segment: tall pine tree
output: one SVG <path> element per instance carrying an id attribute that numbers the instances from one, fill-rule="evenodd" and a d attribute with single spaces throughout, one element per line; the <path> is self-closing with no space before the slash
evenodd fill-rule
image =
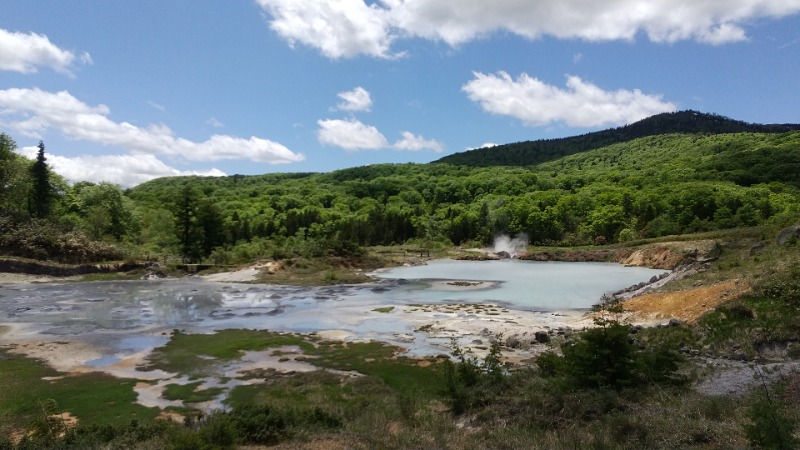
<path id="1" fill-rule="evenodd" d="M 185 185 L 176 200 L 175 207 L 176 230 L 180 246 L 182 257 L 184 262 L 195 262 L 199 261 L 201 254 L 200 242 L 201 238 L 197 225 L 197 216 L 198 200 L 196 191 L 190 185 Z"/>
<path id="2" fill-rule="evenodd" d="M 32 183 L 28 206 L 29 212 L 33 217 L 42 218 L 46 217 L 50 214 L 55 196 L 55 191 L 52 184 L 50 170 L 45 158 L 45 147 L 42 141 L 40 141 L 38 147 L 39 148 L 36 160 L 31 167 L 30 172 Z"/>

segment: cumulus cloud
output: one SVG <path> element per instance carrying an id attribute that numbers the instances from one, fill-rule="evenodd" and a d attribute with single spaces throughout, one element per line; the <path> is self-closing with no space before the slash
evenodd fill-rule
<path id="1" fill-rule="evenodd" d="M 444 150 L 444 146 L 440 143 L 434 140 L 430 140 L 407 131 L 401 132 L 402 139 L 397 142 L 393 145 L 394 148 L 400 150 L 418 151 L 425 150 L 431 150 L 435 152 L 441 152 Z"/>
<path id="2" fill-rule="evenodd" d="M 71 70 L 75 63 L 79 62 L 87 64 L 92 64 L 91 56 L 87 53 L 77 55 L 70 51 L 64 50 L 53 44 L 47 36 L 34 33 L 13 32 L 0 28 L 0 70 L 11 71 L 28 74 L 37 72 L 39 66 L 44 66 L 65 74 L 72 75 Z"/>
<path id="3" fill-rule="evenodd" d="M 196 142 L 175 136 L 167 126 L 158 124 L 142 128 L 126 122 L 115 122 L 108 118 L 110 111 L 106 105 L 89 106 L 65 91 L 53 93 L 35 89 L 0 89 L 0 125 L 16 130 L 28 136 L 39 137 L 45 130 L 55 129 L 69 138 L 122 148 L 131 153 L 146 155 L 165 155 L 191 161 L 248 160 L 273 164 L 280 164 L 303 161 L 304 156 L 293 152 L 281 144 L 254 136 L 247 139 L 224 135 L 214 135 L 204 142 Z"/>
<path id="4" fill-rule="evenodd" d="M 489 113 L 513 117 L 531 125 L 546 125 L 558 122 L 562 122 L 571 127 L 595 127 L 630 123 L 658 113 L 677 110 L 677 105 L 662 100 L 660 95 L 647 95 L 638 90 L 625 90 L 607 91 L 576 76 L 567 76 L 566 89 L 547 84 L 524 73 L 515 79 L 505 72 L 494 74 L 485 74 L 475 71 L 474 79 L 465 84 L 462 88 L 471 100 L 480 104 L 483 109 Z"/>
<path id="5" fill-rule="evenodd" d="M 48 163 L 54 171 L 72 183 L 80 181 L 100 182 L 105 181 L 120 185 L 125 188 L 133 186 L 160 177 L 197 175 L 206 176 L 225 176 L 225 173 L 215 168 L 205 171 L 183 171 L 170 167 L 152 155 L 112 155 L 67 157 L 49 153 L 46 154 Z M 20 154 L 30 159 L 35 159 L 39 147 L 25 147 L 18 150 Z"/>
<path id="6" fill-rule="evenodd" d="M 431 150 L 439 153 L 444 149 L 443 145 L 434 140 L 429 140 L 407 131 L 401 133 L 402 138 L 393 144 L 390 144 L 386 137 L 374 126 L 367 125 L 355 119 L 327 119 L 318 121 L 319 128 L 317 132 L 318 139 L 321 144 L 343 148 L 347 151 L 374 150 L 389 149 L 412 151 Z"/>
<path id="7" fill-rule="evenodd" d="M 374 126 L 367 125 L 355 119 L 348 119 L 344 120 L 336 119 L 317 120 L 319 127 L 317 134 L 319 142 L 325 145 L 329 145 L 339 147 L 349 151 L 368 150 L 375 150 L 387 147 L 388 142 L 384 135 Z"/>
<path id="8" fill-rule="evenodd" d="M 269 26 L 292 46 L 298 43 L 316 48 L 325 56 L 336 59 L 353 57 L 362 54 L 386 59 L 400 57 L 402 53 L 393 53 L 389 48 L 396 37 L 389 23 L 389 11 L 374 4 L 368 5 L 360 0 L 257 0 L 260 6 L 273 17 Z"/>
<path id="9" fill-rule="evenodd" d="M 531 39 L 547 35 L 563 39 L 581 39 L 589 41 L 633 40 L 640 32 L 653 42 L 666 43 L 689 40 L 718 45 L 747 39 L 745 25 L 759 18 L 779 18 L 800 12 L 800 0 L 624 0 L 602 1 L 570 0 L 531 1 L 527 0 L 497 0 L 490 2 L 479 0 L 383 0 L 367 2 L 363 0 L 308 0 L 300 2 L 293 0 L 256 0 L 271 17 L 270 27 L 292 46 L 298 43 L 314 48 L 330 58 L 346 58 L 362 55 L 384 58 L 399 56 L 390 48 L 397 39 L 417 37 L 444 42 L 453 47 L 496 32 L 508 32 Z"/>
<path id="10" fill-rule="evenodd" d="M 372 104 L 372 100 L 369 92 L 360 86 L 352 90 L 338 93 L 337 96 L 344 101 L 337 105 L 337 109 L 345 111 L 370 111 Z"/>

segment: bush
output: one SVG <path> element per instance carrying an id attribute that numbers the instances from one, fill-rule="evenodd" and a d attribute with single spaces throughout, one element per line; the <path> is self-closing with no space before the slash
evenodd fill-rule
<path id="1" fill-rule="evenodd" d="M 453 356 L 457 359 L 455 363 L 449 360 L 445 361 L 445 393 L 448 398 L 453 414 L 462 414 L 471 408 L 484 403 L 492 391 L 502 386 L 506 374 L 501 363 L 500 340 L 502 336 L 498 336 L 498 340 L 492 342 L 489 352 L 481 363 L 476 357 L 467 357 L 459 346 L 453 343 Z"/>
<path id="2" fill-rule="evenodd" d="M 546 376 L 564 376 L 570 384 L 579 387 L 597 388 L 606 387 L 619 390 L 628 387 L 634 387 L 649 383 L 681 383 L 686 380 L 677 374 L 679 364 L 683 359 L 679 353 L 671 349 L 666 345 L 656 345 L 640 349 L 633 344 L 630 326 L 615 321 L 600 320 L 597 327 L 585 331 L 574 344 L 562 348 L 563 356 L 559 357 L 553 353 L 546 353 L 538 357 L 536 363 L 541 373 Z"/>
<path id="3" fill-rule="evenodd" d="M 587 387 L 610 387 L 619 388 L 631 385 L 637 384 L 635 348 L 628 339 L 630 331 L 629 326 L 613 322 L 599 327 L 588 330 L 582 334 L 580 339 L 573 345 L 563 349 L 566 373 L 576 384 Z"/>
<path id="4" fill-rule="evenodd" d="M 757 296 L 780 299 L 798 304 L 800 304 L 800 264 L 794 262 L 784 271 L 774 274 L 759 282 L 753 289 L 754 294 Z"/>
<path id="5" fill-rule="evenodd" d="M 15 216 L 0 217 L 0 252 L 10 255 L 42 260 L 48 259 L 66 263 L 88 263 L 122 259 L 123 254 L 116 246 L 102 242 L 91 240 L 81 233 L 75 232 L 66 233 L 58 226 L 48 221 L 39 219 L 25 219 Z"/>
<path id="6" fill-rule="evenodd" d="M 784 413 L 784 406 L 772 401 L 768 396 L 752 404 L 748 414 L 752 423 L 745 425 L 745 433 L 750 441 L 755 447 L 780 450 L 789 450 L 798 448 L 800 441 L 793 434 L 796 423 Z"/>

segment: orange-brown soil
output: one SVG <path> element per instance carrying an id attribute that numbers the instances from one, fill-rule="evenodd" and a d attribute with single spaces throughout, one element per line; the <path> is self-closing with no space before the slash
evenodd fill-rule
<path id="1" fill-rule="evenodd" d="M 723 303 L 737 298 L 749 290 L 749 285 L 739 280 L 731 280 L 709 286 L 700 287 L 676 292 L 645 294 L 626 301 L 622 303 L 625 310 L 630 313 L 630 318 L 636 321 L 643 321 L 675 318 L 694 324 L 702 315 Z"/>

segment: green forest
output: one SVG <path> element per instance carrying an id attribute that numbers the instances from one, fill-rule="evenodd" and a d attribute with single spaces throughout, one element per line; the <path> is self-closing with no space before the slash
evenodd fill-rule
<path id="1" fill-rule="evenodd" d="M 710 115 L 697 127 L 697 112 L 655 117 L 627 128 L 657 133 L 661 122 L 666 130 L 686 128 L 699 132 L 658 134 L 634 138 L 619 129 L 594 133 L 602 142 L 619 141 L 575 154 L 572 140 L 563 139 L 558 150 L 541 155 L 545 161 L 532 164 L 497 165 L 439 162 L 427 164 L 379 164 L 323 173 L 284 173 L 249 176 L 160 178 L 125 190 L 111 183 L 67 183 L 49 169 L 42 142 L 38 161 L 30 162 L 14 153 L 15 142 L 2 134 L 0 208 L 2 212 L 0 251 L 15 256 L 75 263 L 120 259 L 179 258 L 187 262 L 237 264 L 260 258 L 354 254 L 363 246 L 408 244 L 423 248 L 488 245 L 496 235 L 525 233 L 532 244 L 554 246 L 598 245 L 664 236 L 769 224 L 787 225 L 800 216 L 800 131 L 784 131 L 792 126 L 750 126 L 762 132 L 735 132 L 745 125 Z M 494 154 L 513 154 L 515 149 L 497 147 Z M 470 152 L 479 155 L 487 149 Z"/>

